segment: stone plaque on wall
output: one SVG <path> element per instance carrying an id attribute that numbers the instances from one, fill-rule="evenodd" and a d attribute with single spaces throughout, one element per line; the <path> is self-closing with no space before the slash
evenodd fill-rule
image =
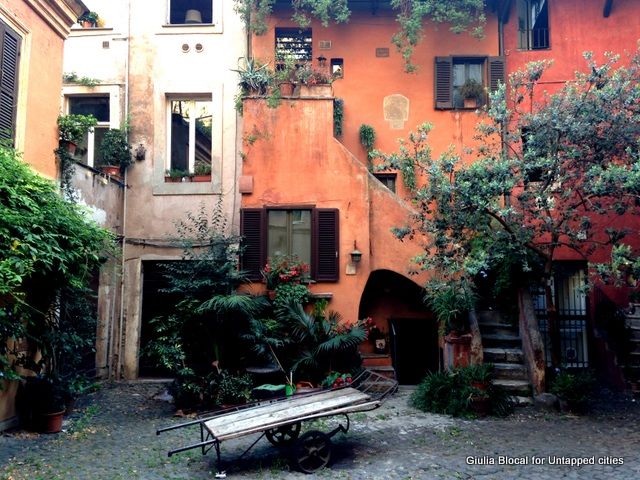
<path id="1" fill-rule="evenodd" d="M 409 114 L 409 99 L 401 94 L 391 94 L 393 95 L 386 96 L 383 101 L 383 106 L 384 118 L 389 124 L 391 129 L 404 129 L 404 123 L 408 120 Z"/>

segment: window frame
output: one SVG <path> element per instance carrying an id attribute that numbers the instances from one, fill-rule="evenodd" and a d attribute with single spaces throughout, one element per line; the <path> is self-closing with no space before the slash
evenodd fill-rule
<path id="1" fill-rule="evenodd" d="M 285 206 L 267 206 L 260 208 L 241 208 L 240 213 L 240 232 L 242 239 L 243 250 L 240 256 L 240 265 L 242 270 L 246 271 L 248 279 L 254 281 L 262 281 L 262 276 L 260 272 L 268 260 L 268 212 L 276 210 L 311 210 L 311 247 L 310 278 L 318 282 L 339 282 L 340 270 L 339 241 L 339 210 L 334 208 L 319 208 L 307 205 L 287 205 Z"/>
<path id="2" fill-rule="evenodd" d="M 543 0 L 544 4 L 542 11 L 544 10 L 546 15 L 546 29 L 541 28 L 535 29 L 532 20 L 532 2 L 541 0 L 518 0 L 516 4 L 517 28 L 518 32 L 518 49 L 526 51 L 539 50 L 546 50 L 551 48 L 550 41 L 549 8 L 549 0 Z M 536 46 L 535 31 L 546 31 L 544 38 L 540 46 Z M 523 26 L 521 20 L 525 21 Z M 524 9 L 524 12 L 520 10 Z M 523 12 L 524 16 L 521 15 Z"/>
<path id="3" fill-rule="evenodd" d="M 212 173 L 214 170 L 214 128 L 213 121 L 215 106 L 212 94 L 182 94 L 178 95 L 166 95 L 166 141 L 165 170 L 172 170 L 172 101 L 184 101 L 192 103 L 195 111 L 195 102 L 202 101 L 210 102 L 210 109 L 212 118 L 211 147 L 211 154 L 210 163 Z M 197 117 L 193 116 L 189 118 L 189 134 L 188 173 L 194 173 L 195 169 L 195 143 L 196 125 Z"/>
<path id="4" fill-rule="evenodd" d="M 190 27 L 205 26 L 209 27 L 218 24 L 217 17 L 216 6 L 217 0 L 209 0 L 211 4 L 211 22 L 209 23 L 201 22 L 203 23 L 185 23 L 184 21 L 180 23 L 171 23 L 171 6 L 172 2 L 177 1 L 189 1 L 187 0 L 167 0 L 166 7 L 166 25 L 176 27 Z"/>
<path id="5" fill-rule="evenodd" d="M 113 123 L 112 120 L 111 96 L 107 93 L 101 94 L 66 94 L 65 97 L 66 107 L 65 112 L 70 115 L 71 105 L 70 99 L 83 97 L 88 98 L 94 98 L 98 97 L 103 98 L 108 98 L 109 102 L 109 121 L 98 121 L 95 127 L 88 132 L 87 133 L 87 158 L 86 165 L 93 168 L 97 168 L 98 166 L 95 161 L 95 155 L 97 147 L 95 139 L 95 128 L 108 130 L 110 129 L 117 128 L 117 123 Z M 85 164 L 77 158 L 74 159 L 79 163 Z"/>
<path id="6" fill-rule="evenodd" d="M 454 55 L 455 56 L 437 57 L 434 58 L 434 75 L 433 79 L 434 89 L 434 108 L 437 110 L 471 110 L 475 111 L 476 107 L 471 108 L 457 107 L 454 105 L 453 84 L 453 65 L 457 62 L 463 62 L 467 60 L 470 62 L 482 62 L 483 80 L 483 87 L 490 92 L 497 90 L 499 83 L 505 83 L 505 58 L 500 56 Z"/>

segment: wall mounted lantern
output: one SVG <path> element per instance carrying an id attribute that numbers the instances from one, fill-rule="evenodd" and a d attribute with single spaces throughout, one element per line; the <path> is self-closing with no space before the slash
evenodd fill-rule
<path id="1" fill-rule="evenodd" d="M 361 260 L 362 256 L 362 252 L 358 250 L 356 245 L 356 241 L 354 241 L 354 250 L 350 253 L 351 259 L 354 264 L 358 264 Z"/>

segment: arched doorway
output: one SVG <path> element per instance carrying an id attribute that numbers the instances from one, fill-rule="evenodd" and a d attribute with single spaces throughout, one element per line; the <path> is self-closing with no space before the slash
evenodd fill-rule
<path id="1" fill-rule="evenodd" d="M 401 384 L 418 384 L 428 372 L 439 370 L 440 352 L 438 342 L 438 329 L 436 320 L 423 304 L 423 289 L 411 280 L 395 272 L 388 270 L 378 270 L 371 273 L 361 297 L 359 308 L 359 318 L 372 317 L 387 340 L 384 352 L 378 351 L 370 344 L 362 348 L 366 363 L 368 358 L 374 359 L 376 364 L 383 365 L 385 361 L 395 369 L 396 377 Z"/>

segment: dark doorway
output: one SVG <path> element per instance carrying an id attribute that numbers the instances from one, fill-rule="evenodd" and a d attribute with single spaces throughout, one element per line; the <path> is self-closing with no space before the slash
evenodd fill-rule
<path id="1" fill-rule="evenodd" d="M 420 383 L 427 373 L 437 371 L 439 367 L 438 336 L 437 322 L 433 319 L 403 318 L 391 318 L 389 322 L 392 358 L 398 382 L 405 385 L 412 385 Z"/>
<path id="2" fill-rule="evenodd" d="M 173 376 L 170 372 L 155 365 L 145 354 L 146 349 L 150 341 L 156 338 L 157 333 L 150 322 L 154 318 L 166 315 L 167 312 L 172 310 L 177 300 L 174 295 L 161 291 L 168 286 L 164 275 L 164 270 L 163 266 L 167 262 L 145 261 L 143 264 L 143 284 L 142 301 L 140 347 L 139 364 L 139 376 L 144 377 L 169 377 Z"/>

